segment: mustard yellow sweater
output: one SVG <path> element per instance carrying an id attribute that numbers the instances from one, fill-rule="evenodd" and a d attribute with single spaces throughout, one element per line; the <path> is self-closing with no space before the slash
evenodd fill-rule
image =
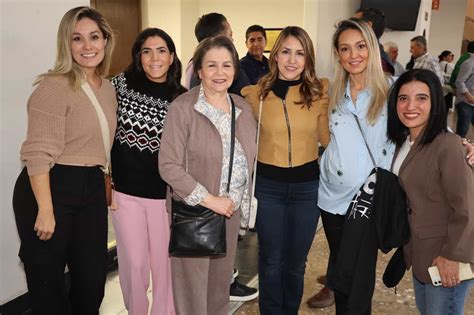
<path id="1" fill-rule="evenodd" d="M 277 97 L 271 90 L 263 103 L 258 157 L 258 161 L 263 163 L 280 167 L 296 167 L 307 163 L 313 161 L 318 158 L 318 141 L 325 147 L 329 144 L 330 136 L 328 122 L 328 90 L 329 84 L 327 79 L 323 79 L 323 95 L 320 100 L 314 101 L 310 109 L 300 104 L 294 104 L 301 99 L 299 92 L 300 85 L 291 86 L 288 91 L 286 98 L 286 109 L 288 117 L 288 123 L 286 117 L 285 110 L 282 99 Z M 259 109 L 259 99 L 258 94 L 259 88 L 256 84 L 242 89 L 242 94 L 252 106 L 253 113 L 256 119 L 258 119 Z M 288 130 L 288 125 L 291 130 L 291 140 L 289 139 Z"/>

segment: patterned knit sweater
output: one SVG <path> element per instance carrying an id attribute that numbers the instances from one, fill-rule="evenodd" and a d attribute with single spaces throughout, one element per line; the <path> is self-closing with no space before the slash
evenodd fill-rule
<path id="1" fill-rule="evenodd" d="M 161 135 L 170 100 L 166 83 L 156 83 L 147 79 L 145 75 L 133 76 L 127 73 L 121 73 L 110 80 L 117 90 L 118 112 L 118 122 L 111 155 L 113 174 L 116 191 L 138 197 L 154 199 L 166 199 L 166 184 L 160 176 L 158 169 L 158 154 L 160 146 Z"/>

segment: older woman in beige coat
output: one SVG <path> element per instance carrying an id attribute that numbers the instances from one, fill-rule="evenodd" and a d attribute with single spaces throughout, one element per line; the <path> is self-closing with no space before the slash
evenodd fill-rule
<path id="1" fill-rule="evenodd" d="M 171 186 L 174 196 L 191 205 L 202 205 L 219 214 L 227 217 L 226 228 L 227 254 L 222 257 L 172 257 L 172 278 L 176 312 L 180 314 L 227 314 L 229 301 L 229 286 L 236 249 L 239 226 L 248 224 L 250 199 L 251 177 L 256 150 L 256 124 L 249 105 L 244 99 L 236 95 L 231 95 L 227 92 L 238 70 L 238 57 L 232 42 L 226 37 L 214 37 L 201 42 L 193 57 L 194 68 L 201 81 L 201 85 L 178 97 L 170 106 L 165 124 L 159 156 L 159 169 L 163 179 Z M 236 108 L 235 147 L 230 192 L 226 195 L 230 149 L 230 140 L 231 106 L 233 102 Z"/>

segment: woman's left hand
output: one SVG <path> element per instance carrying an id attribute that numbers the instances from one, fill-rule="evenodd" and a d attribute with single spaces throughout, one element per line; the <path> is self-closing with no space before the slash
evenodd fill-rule
<path id="1" fill-rule="evenodd" d="M 432 265 L 437 265 L 441 279 L 442 285 L 449 288 L 457 285 L 460 283 L 459 274 L 459 262 L 449 260 L 441 256 L 434 259 Z"/>
<path id="2" fill-rule="evenodd" d="M 467 160 L 469 164 L 469 165 L 474 166 L 474 146 L 470 141 L 465 138 L 462 139 L 462 144 L 466 147 L 467 151 L 466 161 Z"/>

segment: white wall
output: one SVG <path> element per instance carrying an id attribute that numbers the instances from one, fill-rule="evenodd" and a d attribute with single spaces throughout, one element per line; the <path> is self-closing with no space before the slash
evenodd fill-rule
<path id="1" fill-rule="evenodd" d="M 76 6 L 89 4 L 88 0 L 1 0 L 1 24 L 0 28 L 1 44 L 1 60 L 0 75 L 1 97 L 0 110 L 1 114 L 0 135 L 0 210 L 0 305 L 5 303 L 26 292 L 26 284 L 23 269 L 18 256 L 19 242 L 11 204 L 13 187 L 16 179 L 22 167 L 19 157 L 20 146 L 26 135 L 26 102 L 33 89 L 32 84 L 34 77 L 38 74 L 46 71 L 53 65 L 56 49 L 56 34 L 60 19 L 67 10 Z"/>
<path id="2" fill-rule="evenodd" d="M 318 12 L 316 13 L 318 17 L 318 35 L 316 41 L 316 72 L 319 77 L 323 77 L 332 78 L 334 69 L 333 65 L 332 48 L 332 36 L 335 31 L 335 26 L 338 21 L 349 18 L 353 15 L 355 11 L 360 7 L 360 0 L 318 0 Z"/>
<path id="3" fill-rule="evenodd" d="M 461 49 L 466 10 L 467 0 L 451 0 L 449 1 L 441 1 L 439 10 L 433 10 L 430 27 L 430 36 L 428 42 L 428 49 L 430 53 L 436 57 L 444 50 L 449 50 L 453 52 L 455 56 L 455 61 L 459 58 Z"/>
<path id="4" fill-rule="evenodd" d="M 181 1 L 173 0 L 141 0 L 142 8 L 142 28 L 153 27 L 161 28 L 171 36 L 176 46 L 178 56 L 181 56 L 181 34 L 182 34 L 180 22 L 182 18 Z"/>

